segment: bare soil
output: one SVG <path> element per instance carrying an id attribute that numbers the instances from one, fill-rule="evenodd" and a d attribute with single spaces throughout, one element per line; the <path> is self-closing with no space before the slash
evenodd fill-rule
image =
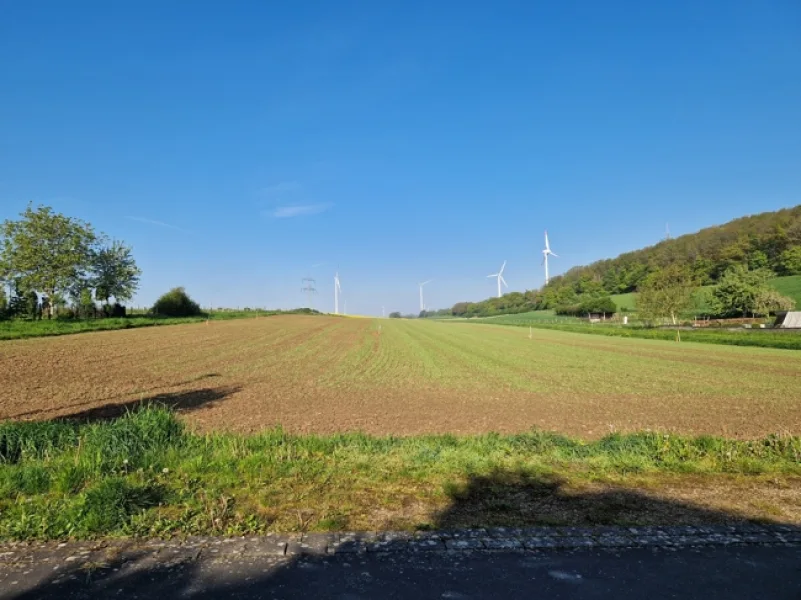
<path id="1" fill-rule="evenodd" d="M 297 315 L 259 318 L 0 342 L 0 419 L 110 418 L 143 402 L 157 401 L 173 406 L 197 429 L 251 432 L 279 424 L 289 431 L 327 433 L 354 429 L 376 434 L 518 432 L 537 427 L 592 439 L 614 431 L 655 429 L 694 434 L 708 433 L 749 439 L 776 432 L 801 433 L 801 357 L 791 351 L 723 347 L 598 337 L 547 331 L 536 332 L 533 341 L 516 329 L 464 324 L 414 323 Z"/>

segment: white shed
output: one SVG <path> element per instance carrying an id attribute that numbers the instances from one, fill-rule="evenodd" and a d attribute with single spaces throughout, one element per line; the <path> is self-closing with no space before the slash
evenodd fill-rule
<path id="1" fill-rule="evenodd" d="M 774 326 L 780 328 L 784 328 L 801 329 L 801 311 L 790 311 L 782 313 L 778 313 L 776 319 Z"/>

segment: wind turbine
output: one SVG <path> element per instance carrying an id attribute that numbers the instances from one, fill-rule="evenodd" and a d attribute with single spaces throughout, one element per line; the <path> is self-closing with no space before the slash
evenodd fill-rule
<path id="1" fill-rule="evenodd" d="M 545 247 L 543 251 L 543 263 L 545 270 L 545 284 L 547 285 L 549 281 L 548 258 L 549 254 L 550 256 L 559 257 L 551 251 L 549 244 L 547 229 L 545 232 Z"/>
<path id="2" fill-rule="evenodd" d="M 420 306 L 420 310 L 423 311 L 425 310 L 425 306 L 423 292 L 423 286 L 434 280 L 430 280 L 432 279 L 419 283 Z"/>
<path id="3" fill-rule="evenodd" d="M 340 282 L 337 271 L 334 278 L 334 290 L 335 310 L 335 314 L 339 314 L 339 296 L 341 293 L 341 287 Z"/>
<path id="4" fill-rule="evenodd" d="M 502 276 L 506 263 L 506 261 L 504 261 L 502 266 L 498 273 L 489 275 L 487 276 L 488 278 L 495 277 L 497 278 L 498 294 L 499 299 L 502 295 L 502 291 L 501 284 L 505 285 L 508 289 L 508 285 Z"/>

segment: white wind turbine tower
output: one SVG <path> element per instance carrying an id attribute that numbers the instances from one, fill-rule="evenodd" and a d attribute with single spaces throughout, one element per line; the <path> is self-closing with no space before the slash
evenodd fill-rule
<path id="1" fill-rule="evenodd" d="M 425 310 L 425 306 L 423 292 L 423 286 L 424 286 L 434 280 L 428 280 L 423 282 L 419 283 L 420 308 L 421 312 Z"/>
<path id="2" fill-rule="evenodd" d="M 340 281 L 338 275 L 338 271 L 334 278 L 334 290 L 335 310 L 335 314 L 339 314 L 339 296 L 341 293 L 341 288 Z"/>
<path id="3" fill-rule="evenodd" d="M 545 247 L 543 251 L 543 263 L 545 270 L 545 284 L 547 285 L 549 281 L 548 259 L 549 255 L 552 256 L 557 257 L 559 256 L 552 252 L 549 245 L 547 230 L 545 232 Z"/>
<path id="4" fill-rule="evenodd" d="M 498 295 L 499 299 L 502 295 L 502 291 L 501 284 L 502 284 L 508 288 L 508 285 L 502 276 L 506 263 L 506 261 L 504 261 L 502 266 L 498 273 L 486 276 L 490 278 L 493 277 L 497 277 Z"/>

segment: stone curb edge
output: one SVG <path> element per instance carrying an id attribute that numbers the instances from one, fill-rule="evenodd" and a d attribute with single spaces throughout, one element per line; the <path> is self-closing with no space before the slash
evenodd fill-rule
<path id="1" fill-rule="evenodd" d="M 779 525 L 744 524 L 731 526 L 550 527 L 508 528 L 503 527 L 409 533 L 405 532 L 363 532 L 280 534 L 236 537 L 193 537 L 169 540 L 106 540 L 90 542 L 12 542 L 0 544 L 0 565 L 41 559 L 56 560 L 84 562 L 112 554 L 118 556 L 147 554 L 163 560 L 180 559 L 251 557 L 292 557 L 306 555 L 332 555 L 354 553 L 489 551 L 656 547 L 673 548 L 707 546 L 775 545 L 790 546 L 801 545 L 801 528 Z"/>

